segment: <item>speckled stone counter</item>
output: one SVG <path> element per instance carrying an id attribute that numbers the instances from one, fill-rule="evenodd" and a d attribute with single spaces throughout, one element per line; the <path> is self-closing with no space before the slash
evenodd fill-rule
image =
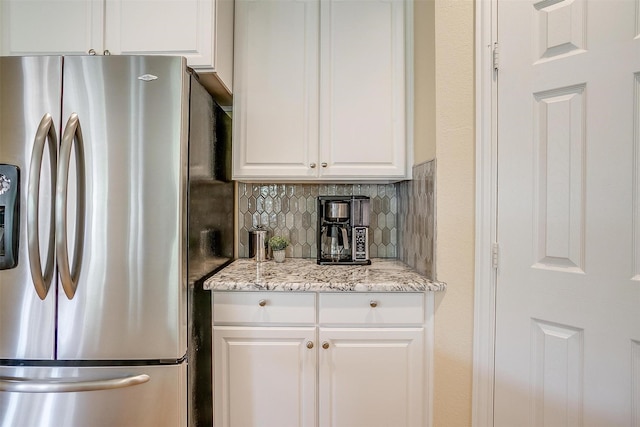
<path id="1" fill-rule="evenodd" d="M 205 281 L 203 289 L 218 291 L 270 291 L 363 292 L 408 292 L 441 291 L 446 289 L 446 283 L 431 281 L 402 262 L 392 259 L 373 259 L 371 265 L 360 266 L 340 265 L 317 265 L 316 259 L 288 258 L 283 264 L 272 261 L 258 263 L 250 259 L 238 259 Z"/>

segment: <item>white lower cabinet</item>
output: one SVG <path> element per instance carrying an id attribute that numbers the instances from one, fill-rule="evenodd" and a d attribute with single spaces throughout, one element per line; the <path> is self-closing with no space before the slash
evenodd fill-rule
<path id="1" fill-rule="evenodd" d="M 317 354 L 314 347 L 307 348 L 308 343 L 314 345 L 316 333 L 315 328 L 243 327 L 223 327 L 214 327 L 214 412 L 215 426 L 237 427 L 262 426 L 315 426 L 316 376 Z"/>
<path id="2" fill-rule="evenodd" d="M 335 427 L 400 427 L 423 426 L 424 396 L 424 328 L 385 328 L 365 329 L 343 328 L 320 328 L 319 330 L 319 341 L 321 345 L 319 352 L 319 425 Z"/>
<path id="3" fill-rule="evenodd" d="M 352 293 L 348 294 L 276 292 L 214 292 L 213 302 L 214 412 L 215 427 L 422 427 L 428 425 L 428 360 L 430 356 L 428 343 L 431 305 L 425 304 L 425 293 Z"/>

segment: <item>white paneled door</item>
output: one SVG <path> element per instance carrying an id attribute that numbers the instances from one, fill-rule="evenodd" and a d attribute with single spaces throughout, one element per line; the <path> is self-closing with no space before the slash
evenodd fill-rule
<path id="1" fill-rule="evenodd" d="M 640 0 L 498 0 L 498 30 L 500 57 L 498 76 L 498 213 L 497 232 L 500 256 L 497 276 L 494 426 L 499 427 L 530 426 L 560 427 L 569 426 L 640 426 Z"/>

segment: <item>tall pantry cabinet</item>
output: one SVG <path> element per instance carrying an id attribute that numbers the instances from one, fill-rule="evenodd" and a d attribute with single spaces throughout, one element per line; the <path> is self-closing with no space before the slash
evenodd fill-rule
<path id="1" fill-rule="evenodd" d="M 234 159 L 234 178 L 240 180 L 287 180 L 306 181 L 329 180 L 390 180 L 407 178 L 407 118 L 407 74 L 411 36 L 411 1 L 403 0 L 236 0 L 235 18 Z"/>

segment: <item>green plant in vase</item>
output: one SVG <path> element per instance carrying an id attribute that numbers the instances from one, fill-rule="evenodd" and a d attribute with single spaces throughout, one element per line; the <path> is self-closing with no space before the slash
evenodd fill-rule
<path id="1" fill-rule="evenodd" d="M 285 258 L 285 248 L 289 245 L 289 241 L 285 237 L 279 236 L 275 236 L 270 238 L 268 242 L 273 254 L 273 257 L 276 262 L 284 262 Z"/>

